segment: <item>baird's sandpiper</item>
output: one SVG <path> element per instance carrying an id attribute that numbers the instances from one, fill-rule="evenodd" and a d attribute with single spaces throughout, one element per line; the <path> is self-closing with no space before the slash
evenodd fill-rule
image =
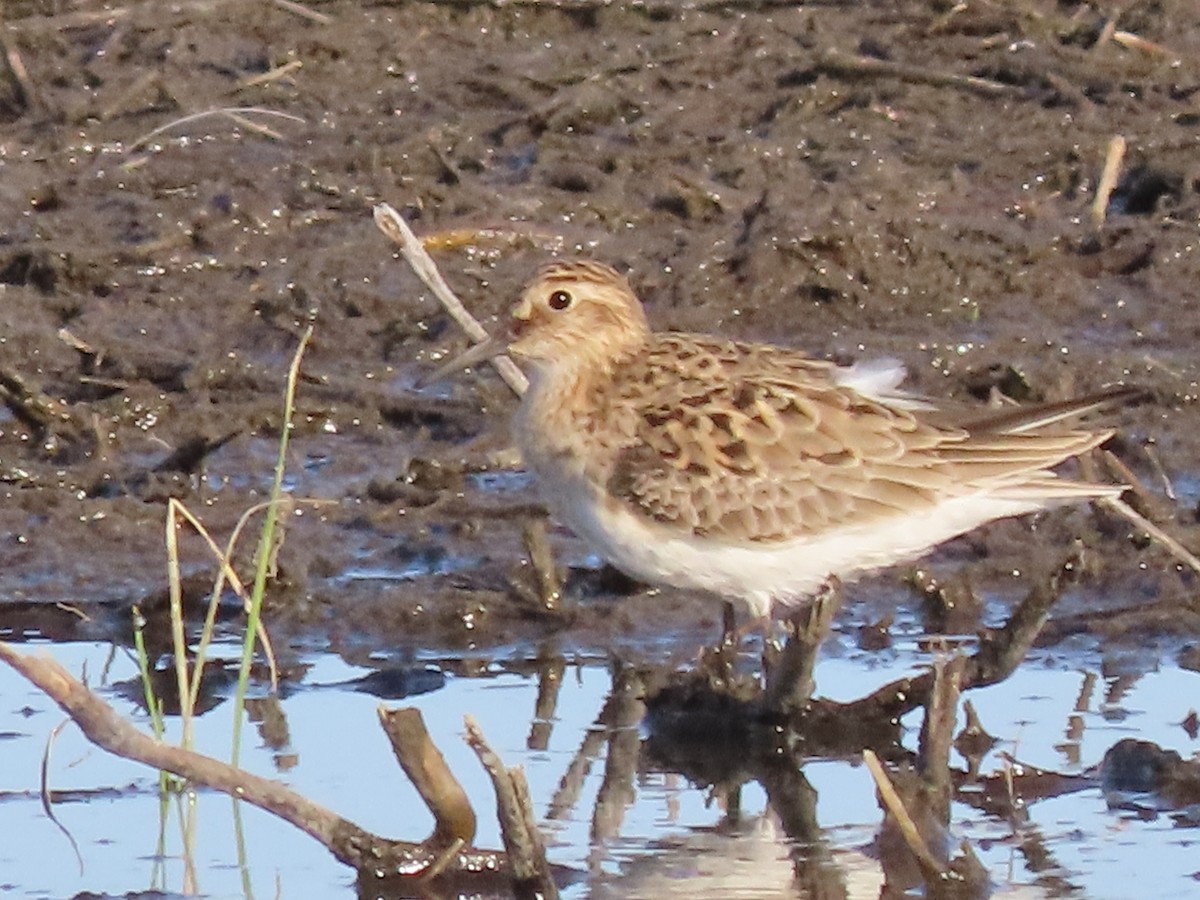
<path id="1" fill-rule="evenodd" d="M 904 370 L 896 364 L 841 367 L 780 346 L 701 335 L 654 332 L 627 280 L 611 267 L 587 260 L 545 265 L 520 297 L 507 333 L 473 348 L 438 373 L 506 352 L 525 367 L 531 382 L 513 422 L 514 437 L 553 515 L 616 567 L 648 583 L 709 591 L 744 603 L 759 619 L 794 605 L 834 578 L 840 580 L 917 557 L 945 541 L 993 520 L 1029 513 L 1057 503 L 1116 496 L 1122 487 L 1059 478 L 1051 468 L 1104 442 L 1111 431 L 1061 428 L 1062 420 L 1099 406 L 1108 395 L 950 425 L 930 404 L 898 388 Z"/>

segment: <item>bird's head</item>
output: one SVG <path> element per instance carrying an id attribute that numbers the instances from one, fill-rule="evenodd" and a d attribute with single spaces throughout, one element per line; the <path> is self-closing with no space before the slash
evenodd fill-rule
<path id="1" fill-rule="evenodd" d="M 625 277 L 607 265 L 589 261 L 554 262 L 542 268 L 526 288 L 513 311 L 509 330 L 507 352 L 519 360 L 527 360 L 539 367 L 553 367 L 570 361 L 608 369 L 643 345 L 650 333 L 644 310 Z"/>

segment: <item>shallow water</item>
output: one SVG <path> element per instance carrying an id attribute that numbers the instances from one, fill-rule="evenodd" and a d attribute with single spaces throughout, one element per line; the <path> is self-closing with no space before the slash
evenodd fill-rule
<path id="1" fill-rule="evenodd" d="M 567 898 L 654 897 L 676 889 L 697 897 L 796 897 L 788 848 L 757 784 L 743 787 L 736 822 L 707 793 L 675 773 L 640 769 L 625 804 L 596 806 L 606 763 L 602 740 L 573 801 L 561 792 L 562 783 L 611 686 L 606 661 L 593 657 L 567 666 L 553 722 L 540 730 L 545 749 L 530 749 L 538 679 L 511 672 L 513 659 L 482 665 L 474 677 L 448 676 L 442 689 L 390 703 L 421 708 L 431 733 L 480 812 L 479 846 L 500 846 L 489 782 L 461 737 L 463 714 L 472 714 L 506 762 L 526 767 L 538 816 L 555 813 L 545 826 L 551 861 L 578 869 L 582 879 L 563 893 Z M 157 855 L 161 818 L 155 773 L 92 748 L 70 725 L 53 744 L 48 783 L 54 791 L 98 792 L 86 802 L 58 802 L 54 813 L 78 844 L 85 868 L 80 872 L 69 841 L 43 813 L 38 793 L 39 766 L 48 735 L 63 718 L 46 698 L 6 668 L 0 670 L 0 695 L 6 698 L 0 730 L 7 784 L 0 805 L 0 861 L 8 891 L 21 896 L 56 897 L 87 890 L 114 894 L 156 888 L 181 892 L 185 886 L 177 799 L 168 804 L 164 855 Z M 1001 895 L 1051 896 L 1071 894 L 1100 898 L 1195 896 L 1195 830 L 1175 828 L 1170 818 L 1109 811 L 1098 788 L 1033 803 L 1020 830 L 958 802 L 953 811 L 955 833 L 972 841 Z M 1005 683 L 968 693 L 987 728 L 1000 741 L 982 763 L 984 773 L 1005 765 L 997 754 L 1008 751 L 1023 763 L 1074 774 L 1094 765 L 1119 737 L 1137 735 L 1189 756 L 1198 746 L 1179 725 L 1200 682 L 1200 675 L 1173 667 L 1103 676 L 1103 660 L 1037 653 Z M 303 685 L 280 701 L 289 740 L 271 748 L 251 729 L 243 765 L 278 779 L 366 827 L 388 836 L 421 839 L 431 830 L 431 818 L 396 765 L 375 716 L 378 699 L 343 685 L 369 672 L 322 653 L 309 653 Z M 227 797 L 202 792 L 186 798 L 197 806 L 193 858 L 197 889 L 205 896 L 352 896 L 353 876 L 304 835 L 252 807 L 241 807 L 246 866 L 239 868 L 233 808 Z M 880 815 L 866 768 L 842 760 L 810 760 L 802 772 L 816 791 L 824 865 L 838 868 L 850 897 L 877 897 L 882 877 L 869 849 Z M 137 676 L 130 654 L 101 644 L 32 644 L 23 650 L 49 653 L 86 678 L 120 711 L 148 724 L 127 692 L 113 687 Z M 850 700 L 927 661 L 913 646 L 903 644 L 865 666 L 858 653 L 824 660 L 818 668 L 819 694 Z M 195 744 L 202 751 L 227 758 L 230 703 L 221 703 L 199 719 Z M 906 745 L 915 746 L 919 713 L 906 719 Z M 1037 872 L 1020 847 L 1038 845 Z M 431 657 L 413 665 L 437 670 L 440 661 Z"/>

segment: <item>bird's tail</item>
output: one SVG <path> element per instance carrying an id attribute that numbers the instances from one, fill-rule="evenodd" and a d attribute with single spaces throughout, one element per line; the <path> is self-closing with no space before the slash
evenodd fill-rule
<path id="1" fill-rule="evenodd" d="M 1069 419 L 1076 418 L 1106 407 L 1143 400 L 1149 396 L 1145 389 L 1127 386 L 1120 386 L 1077 398 L 1033 406 L 1007 408 L 960 424 L 962 428 L 973 433 L 1019 434 L 1039 430 Z M 1097 443 L 1101 443 L 1111 434 L 1107 432 Z"/>

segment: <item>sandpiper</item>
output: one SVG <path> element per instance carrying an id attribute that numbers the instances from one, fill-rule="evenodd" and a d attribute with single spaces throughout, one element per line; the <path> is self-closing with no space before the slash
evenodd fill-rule
<path id="1" fill-rule="evenodd" d="M 476 346 L 437 374 L 507 352 L 531 377 L 513 424 L 514 437 L 553 515 L 619 569 L 648 583 L 708 591 L 743 603 L 757 619 L 784 612 L 827 584 L 920 556 L 935 546 L 993 520 L 1032 512 L 1054 504 L 1117 496 L 1122 487 L 1060 478 L 1051 468 L 1104 442 L 1111 431 L 1062 428 L 1061 421 L 1099 406 L 1122 391 L 1015 413 L 1011 410 L 952 425 L 932 405 L 899 389 L 904 369 L 895 363 L 842 367 L 784 347 L 691 334 L 653 332 L 629 282 L 613 268 L 593 261 L 568 261 L 544 266 L 518 300 L 507 333 Z"/>

